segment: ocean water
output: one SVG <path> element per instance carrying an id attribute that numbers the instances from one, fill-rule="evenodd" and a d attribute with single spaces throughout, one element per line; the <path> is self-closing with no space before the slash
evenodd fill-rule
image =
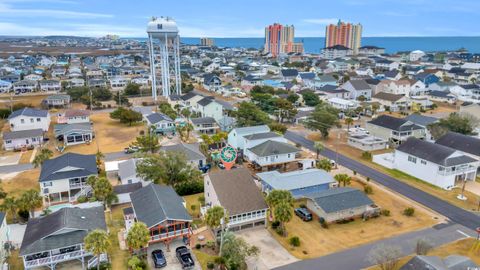
<path id="1" fill-rule="evenodd" d="M 393 53 L 401 51 L 423 50 L 424 51 L 442 51 L 455 50 L 461 48 L 466 48 L 469 52 L 476 53 L 480 53 L 480 37 L 364 37 L 362 40 L 362 45 L 372 45 L 385 48 L 387 53 Z M 233 47 L 254 48 L 258 49 L 264 46 L 264 38 L 213 38 L 216 46 L 223 47 Z M 324 47 L 325 38 L 319 37 L 306 37 L 302 38 L 296 38 L 296 41 L 300 41 L 304 43 L 304 48 L 306 53 L 320 53 L 322 48 Z M 200 38 L 181 38 L 181 42 L 188 44 L 200 44 Z"/>

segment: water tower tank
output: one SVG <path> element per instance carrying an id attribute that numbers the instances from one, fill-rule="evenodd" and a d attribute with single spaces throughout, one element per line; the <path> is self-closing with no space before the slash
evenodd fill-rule
<path id="1" fill-rule="evenodd" d="M 177 36 L 179 31 L 176 23 L 172 18 L 166 17 L 161 17 L 159 18 L 155 18 L 150 21 L 147 26 L 147 33 L 151 35 L 152 35 L 153 38 L 165 38 L 166 34 L 168 38 L 172 38 Z"/>

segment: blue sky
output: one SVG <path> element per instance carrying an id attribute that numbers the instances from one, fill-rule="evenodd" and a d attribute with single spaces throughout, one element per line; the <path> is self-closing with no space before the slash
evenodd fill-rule
<path id="1" fill-rule="evenodd" d="M 0 0 L 0 35 L 53 35 L 102 36 L 108 34 L 117 34 L 123 37 L 144 37 L 146 24 L 151 16 L 169 16 L 174 18 L 179 25 L 181 37 L 263 37 L 264 26 L 274 22 L 296 25 L 296 37 L 315 37 L 324 36 L 325 25 L 340 19 L 356 23 L 361 22 L 364 27 L 364 36 L 480 36 L 480 0 L 299 0 L 171 0 L 167 1 L 163 0 Z"/>

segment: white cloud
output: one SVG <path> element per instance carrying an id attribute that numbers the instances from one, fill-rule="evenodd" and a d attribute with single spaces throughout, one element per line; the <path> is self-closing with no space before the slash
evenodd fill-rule
<path id="1" fill-rule="evenodd" d="M 27 9 L 15 8 L 9 4 L 4 2 L 0 2 L 0 15 L 3 17 L 39 17 L 62 18 L 62 19 L 75 18 L 89 19 L 102 18 L 112 18 L 115 17 L 111 14 L 106 14 L 86 12 L 81 12 L 68 10 L 52 9 Z"/>
<path id="2" fill-rule="evenodd" d="M 335 24 L 339 21 L 338 20 L 337 18 L 319 18 L 315 19 L 304 19 L 303 22 L 312 24 L 327 25 L 331 24 Z"/>
<path id="3" fill-rule="evenodd" d="M 32 26 L 23 25 L 5 22 L 0 22 L 0 32 L 3 35 L 24 36 L 31 35 L 41 36 L 52 35 L 69 35 L 91 37 L 100 37 L 109 34 L 116 34 L 125 37 L 139 37 L 146 36 L 145 29 L 132 27 L 124 27 L 115 25 L 95 24 L 64 24 L 60 27 L 50 28 L 52 27 Z"/>

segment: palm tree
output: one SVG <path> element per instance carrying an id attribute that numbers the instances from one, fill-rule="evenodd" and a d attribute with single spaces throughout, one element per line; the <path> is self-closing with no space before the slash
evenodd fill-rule
<path id="1" fill-rule="evenodd" d="M 34 217 L 34 210 L 37 208 L 41 207 L 43 204 L 43 199 L 37 190 L 31 189 L 22 194 L 19 200 L 21 207 L 24 210 L 30 211 L 29 212 L 30 217 Z"/>
<path id="2" fill-rule="evenodd" d="M 143 248 L 147 246 L 150 239 L 150 232 L 148 228 L 145 223 L 141 222 L 135 222 L 131 228 L 129 229 L 126 241 L 129 248 L 133 251 L 135 251 Z"/>
<path id="3" fill-rule="evenodd" d="M 323 158 L 318 162 L 316 167 L 319 169 L 326 170 L 324 171 L 330 172 L 332 169 L 332 164 L 330 160 L 326 158 Z"/>
<path id="4" fill-rule="evenodd" d="M 222 257 L 218 256 L 214 258 L 214 263 L 218 265 L 219 269 L 221 270 L 225 269 L 227 261 L 225 257 Z"/>
<path id="5" fill-rule="evenodd" d="M 315 143 L 314 141 L 314 147 L 316 151 L 316 159 L 318 160 L 320 152 L 324 150 L 324 146 L 323 145 L 320 141 L 316 141 Z"/>
<path id="6" fill-rule="evenodd" d="M 346 125 L 347 123 L 347 131 L 349 131 L 351 123 L 352 125 L 354 121 L 351 117 L 348 117 L 344 119 L 345 123 Z"/>
<path id="7" fill-rule="evenodd" d="M 373 103 L 371 107 L 372 111 L 372 115 L 375 115 L 378 109 L 379 109 L 379 105 L 375 103 Z"/>
<path id="8" fill-rule="evenodd" d="M 211 228 L 215 230 L 219 229 L 221 225 L 221 220 L 225 218 L 226 219 L 229 217 L 225 214 L 225 210 L 223 207 L 219 206 L 215 206 L 210 208 L 209 208 L 206 213 L 205 218 L 206 224 Z M 227 222 L 227 220 L 223 221 Z"/>
<path id="9" fill-rule="evenodd" d="M 5 197 L 2 204 L 0 207 L 1 210 L 7 212 L 7 214 L 11 215 L 12 218 L 14 223 L 16 223 L 17 219 L 18 204 L 17 200 L 13 197 Z"/>
<path id="10" fill-rule="evenodd" d="M 270 215 L 272 218 L 272 212 L 273 214 L 276 207 L 276 206 L 283 202 L 285 202 L 293 206 L 293 204 L 294 200 L 292 195 L 289 191 L 285 190 L 272 190 L 268 195 L 266 198 L 266 201 L 270 208 Z"/>
<path id="11" fill-rule="evenodd" d="M 339 181 L 339 184 L 343 183 L 343 186 L 345 186 L 349 185 L 351 181 L 351 177 L 346 174 L 338 174 L 334 176 L 334 178 L 338 183 Z"/>
<path id="12" fill-rule="evenodd" d="M 190 136 L 191 131 L 193 131 L 193 129 L 194 129 L 192 124 L 188 123 L 187 122 L 183 128 L 182 128 L 185 133 L 186 131 L 186 136 L 185 141 L 189 141 L 188 140 Z"/>
<path id="13" fill-rule="evenodd" d="M 102 162 L 102 161 L 105 157 L 105 156 L 102 152 L 98 150 L 96 153 L 96 160 L 97 166 L 100 166 Z"/>
<path id="14" fill-rule="evenodd" d="M 112 186 L 110 182 L 107 178 L 103 177 L 91 176 L 87 179 L 87 184 L 91 186 L 92 188 L 94 197 L 103 202 L 103 203 L 106 207 L 111 205 L 113 201 L 117 200 Z"/>
<path id="15" fill-rule="evenodd" d="M 275 220 L 280 222 L 280 226 L 282 230 L 283 235 L 285 235 L 286 229 L 285 231 L 284 223 L 285 223 L 290 221 L 292 217 L 292 212 L 293 206 L 286 201 L 282 201 L 277 205 L 276 206 L 274 211 L 275 219 Z"/>
<path id="16" fill-rule="evenodd" d="M 42 148 L 38 154 L 37 152 L 37 154 L 32 162 L 35 168 L 36 168 L 43 164 L 44 161 L 49 159 L 53 156 L 53 152 L 50 150 L 46 148 Z"/>
<path id="17" fill-rule="evenodd" d="M 100 255 L 107 252 L 108 248 L 109 248 L 111 243 L 110 242 L 109 237 L 106 231 L 100 229 L 96 229 L 92 231 L 88 233 L 88 234 L 84 239 L 85 249 L 90 252 L 95 256 L 97 257 L 97 270 L 101 269 L 100 268 Z"/>

